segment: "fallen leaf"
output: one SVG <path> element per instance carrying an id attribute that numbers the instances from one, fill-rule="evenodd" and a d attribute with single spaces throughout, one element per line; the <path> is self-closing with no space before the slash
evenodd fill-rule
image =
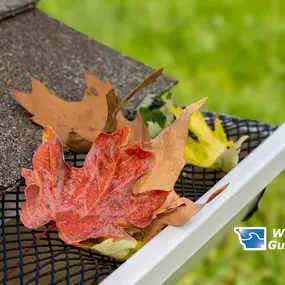
<path id="1" fill-rule="evenodd" d="M 173 189 L 175 182 L 186 162 L 183 157 L 185 145 L 188 135 L 188 128 L 189 120 L 193 112 L 194 112 L 204 104 L 207 98 L 205 98 L 185 108 L 183 112 L 178 116 L 174 123 L 160 133 L 157 137 L 147 144 L 143 144 L 143 149 L 154 152 L 155 154 L 155 164 L 153 169 L 139 178 L 135 184 L 134 189 L 134 193 L 143 193 L 152 189 L 162 189 L 170 192 L 166 200 L 160 208 L 156 212 L 157 215 L 164 213 L 165 217 L 174 210 L 179 212 L 182 205 L 187 205 L 190 203 L 188 199 L 179 197 Z M 186 222 L 189 215 L 185 215 L 185 221 L 178 218 L 176 226 Z M 170 104 L 169 100 L 166 104 Z M 163 221 L 167 223 L 167 219 Z M 155 223 L 153 227 L 155 230 Z"/>
<path id="2" fill-rule="evenodd" d="M 173 190 L 174 185 L 186 161 L 183 157 L 185 145 L 188 135 L 188 127 L 189 119 L 193 113 L 203 105 L 207 99 L 207 97 L 197 102 L 186 107 L 172 124 L 161 132 L 155 139 L 148 143 L 142 143 L 142 149 L 155 153 L 155 164 L 151 171 L 140 177 L 136 182 L 134 188 L 134 194 L 142 193 L 154 189 L 159 189 L 167 191 Z"/>
<path id="3" fill-rule="evenodd" d="M 106 239 L 93 240 L 89 240 L 83 241 L 79 243 L 78 247 L 89 249 L 101 254 L 114 258 L 118 260 L 126 260 L 130 257 L 145 245 L 145 242 L 141 242 L 134 239 L 130 240 L 122 240 L 116 241 L 112 239 Z"/>
<path id="4" fill-rule="evenodd" d="M 242 143 L 250 137 L 246 136 L 242 136 L 239 140 L 232 145 L 229 149 L 227 149 L 223 152 L 217 157 L 215 162 L 212 166 L 212 168 L 216 169 L 220 169 L 224 171 L 226 173 L 233 169 L 238 163 L 239 161 L 239 156 L 241 148 Z"/>
<path id="5" fill-rule="evenodd" d="M 69 149 L 75 152 L 81 152 L 85 153 L 89 151 L 92 146 L 92 144 L 90 141 L 92 136 L 90 136 L 90 140 L 86 139 L 85 139 L 76 132 L 73 130 L 72 130 L 67 134 L 64 145 L 67 146 L 68 146 Z"/>
<path id="6" fill-rule="evenodd" d="M 215 126 L 214 131 L 209 127 L 202 114 L 198 109 L 191 117 L 189 124 L 189 130 L 196 135 L 197 139 L 198 140 L 188 137 L 185 149 L 184 156 L 189 164 L 191 164 L 206 168 L 211 168 L 221 170 L 227 173 L 237 165 L 239 158 L 240 149 L 242 144 L 249 136 L 242 136 L 235 144 L 232 140 L 228 140 L 217 114 L 215 121 Z M 176 117 L 184 110 L 180 107 L 175 107 L 174 105 L 170 105 L 170 109 Z"/>
<path id="7" fill-rule="evenodd" d="M 138 241 L 142 241 L 144 236 L 144 234 L 142 230 L 138 228 L 125 228 L 125 229 L 129 235 L 130 235 L 136 239 Z"/>
<path id="8" fill-rule="evenodd" d="M 155 159 L 154 154 L 142 149 L 139 142 L 127 143 L 130 131 L 127 127 L 120 128 L 113 134 L 100 133 L 86 157 L 83 168 L 72 168 L 64 161 L 62 143 L 51 127 L 45 127 L 43 142 L 33 156 L 33 170 L 23 169 L 22 174 L 26 180 L 27 187 L 25 191 L 26 201 L 20 212 L 21 221 L 27 227 L 33 229 L 40 227 L 51 221 L 55 222 L 61 239 L 67 243 L 76 245 L 81 241 L 92 238 L 104 237 L 116 240 L 133 240 L 132 236 L 125 231 L 124 227 L 131 225 L 138 228 L 143 228 L 149 225 L 156 216 L 156 212 L 163 204 L 170 192 L 155 190 L 137 195 L 132 194 L 133 186 L 138 177 L 151 170 Z"/>
<path id="9" fill-rule="evenodd" d="M 153 123 L 157 123 L 161 129 L 165 127 L 164 126 L 166 122 L 166 117 L 163 113 L 163 112 L 158 109 L 151 110 L 151 109 L 147 107 L 144 107 L 140 108 L 140 113 L 142 116 L 144 120 L 148 125 L 151 121 Z"/>
<path id="10" fill-rule="evenodd" d="M 11 92 L 16 100 L 32 115 L 31 119 L 36 123 L 42 126 L 51 125 L 64 144 L 72 150 L 76 152 L 87 152 L 96 138 L 104 128 L 107 133 L 112 133 L 117 127 L 128 126 L 131 130 L 130 141 L 150 141 L 148 130 L 139 113 L 137 115 L 135 120 L 131 121 L 127 120 L 120 111 L 123 105 L 142 88 L 155 81 L 162 73 L 162 69 L 159 69 L 148 77 L 128 95 L 121 99 L 116 96 L 110 82 L 102 82 L 90 74 L 84 72 L 86 88 L 84 95 L 81 101 L 77 102 L 71 102 L 61 99 L 52 93 L 46 86 L 36 79 L 32 78 L 32 93 L 24 93 L 19 91 L 13 90 Z M 106 95 L 109 100 L 109 110 L 107 107 L 107 102 Z"/>
<path id="11" fill-rule="evenodd" d="M 157 215 L 163 213 L 171 212 L 172 211 L 182 205 L 185 204 L 184 198 L 181 198 L 173 189 L 169 194 L 167 198 L 163 204 L 156 212 Z"/>
<path id="12" fill-rule="evenodd" d="M 169 107 L 170 104 L 172 104 L 171 94 L 168 94 L 167 98 L 165 100 L 161 99 L 160 105 L 162 102 L 162 106 L 159 108 L 151 108 L 151 106 L 143 107 L 139 109 L 140 114 L 141 114 L 143 119 L 146 123 L 148 127 L 150 136 L 151 138 L 155 138 L 162 130 L 170 126 L 172 122 L 173 122 L 175 118 Z"/>
<path id="13" fill-rule="evenodd" d="M 149 132 L 151 138 L 154 138 L 161 132 L 163 128 L 156 122 L 149 121 L 148 123 L 147 121 L 147 124 Z"/>
<path id="14" fill-rule="evenodd" d="M 149 93 L 149 94 L 144 97 L 144 98 L 137 107 L 137 110 L 140 110 L 140 108 L 150 107 L 157 98 L 157 95 L 152 93 Z"/>
<path id="15" fill-rule="evenodd" d="M 214 192 L 209 198 L 205 204 L 198 204 L 186 198 L 181 198 L 176 200 L 181 202 L 181 205 L 171 211 L 160 214 L 153 220 L 149 226 L 143 229 L 144 233 L 144 241 L 146 242 L 150 240 L 154 237 L 160 232 L 161 232 L 163 228 L 169 225 L 174 226 L 178 226 L 182 225 L 186 223 L 196 214 L 208 203 L 214 199 L 215 197 L 226 189 L 228 185 L 225 185 Z"/>

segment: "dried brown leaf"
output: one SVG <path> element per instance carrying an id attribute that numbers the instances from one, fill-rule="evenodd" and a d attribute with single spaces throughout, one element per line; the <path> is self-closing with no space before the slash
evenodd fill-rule
<path id="1" fill-rule="evenodd" d="M 142 88 L 155 80 L 162 73 L 162 69 L 156 71 L 147 78 L 129 94 L 125 98 L 119 99 L 114 93 L 111 97 L 113 98 L 112 105 L 108 102 L 110 108 L 108 116 L 108 110 L 106 96 L 114 91 L 110 82 L 102 82 L 91 74 L 84 72 L 84 76 L 86 85 L 86 89 L 82 100 L 78 102 L 71 102 L 61 99 L 55 95 L 42 83 L 32 77 L 32 93 L 24 93 L 19 91 L 13 90 L 11 92 L 16 100 L 32 115 L 31 119 L 36 123 L 44 127 L 48 125 L 52 126 L 64 144 L 72 150 L 78 152 L 87 152 L 98 135 L 104 128 L 106 120 L 108 121 L 109 130 L 106 132 L 113 132 L 117 127 L 128 126 L 131 130 L 130 141 L 149 141 L 150 139 L 147 127 L 139 115 L 132 121 L 127 120 L 120 111 L 125 102 L 129 99 Z"/>
<path id="2" fill-rule="evenodd" d="M 173 196 L 172 198 L 168 196 L 168 201 L 177 198 L 176 201 L 180 201 L 181 205 L 171 211 L 166 212 L 162 213 L 162 211 L 167 203 L 167 199 L 162 206 L 156 213 L 161 213 L 157 216 L 147 228 L 143 229 L 144 233 L 144 241 L 149 241 L 154 237 L 165 227 L 169 225 L 174 226 L 179 226 L 184 224 L 187 222 L 196 214 L 208 203 L 211 201 L 218 195 L 226 189 L 228 185 L 225 185 L 214 192 L 209 198 L 205 204 L 198 204 L 186 198 L 178 198 Z"/>
<path id="3" fill-rule="evenodd" d="M 188 134 L 188 125 L 191 115 L 203 105 L 207 99 L 207 97 L 197 102 L 186 107 L 183 111 L 169 127 L 164 130 L 154 139 L 151 142 L 142 144 L 143 149 L 154 152 L 156 157 L 155 164 L 152 170 L 138 179 L 134 187 L 134 193 L 140 193 L 154 189 L 161 189 L 167 191 L 173 190 L 174 185 L 181 171 L 185 164 L 184 154 L 184 150 Z"/>
<path id="4" fill-rule="evenodd" d="M 168 196 L 167 198 L 161 207 L 156 212 L 156 214 L 159 214 L 173 211 L 173 210 L 182 205 L 186 203 L 185 202 L 175 191 L 171 191 Z"/>

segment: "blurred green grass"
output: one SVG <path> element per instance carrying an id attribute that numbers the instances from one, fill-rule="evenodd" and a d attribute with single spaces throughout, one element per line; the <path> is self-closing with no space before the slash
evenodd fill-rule
<path id="1" fill-rule="evenodd" d="M 39 8 L 59 20 L 109 46 L 142 62 L 155 68 L 164 67 L 165 73 L 180 81 L 178 86 L 173 89 L 174 102 L 181 104 L 188 104 L 205 96 L 210 96 L 205 109 L 257 120 L 273 124 L 281 124 L 285 117 L 285 1 L 281 0 L 244 1 L 240 0 L 187 0 L 146 0 L 142 1 L 124 0 L 42 0 L 39 4 Z M 234 284 L 238 285 L 275 284 L 285 284 L 285 273 L 284 251 L 248 252 L 243 251 L 234 233 L 229 233 L 225 243 L 218 248 L 211 251 L 209 257 L 183 278 L 178 285 L 199 284 Z M 284 228 L 285 210 L 282 203 L 285 197 L 285 172 L 270 184 L 261 203 L 259 212 L 245 226 L 266 226 L 271 230 L 279 227 Z"/>

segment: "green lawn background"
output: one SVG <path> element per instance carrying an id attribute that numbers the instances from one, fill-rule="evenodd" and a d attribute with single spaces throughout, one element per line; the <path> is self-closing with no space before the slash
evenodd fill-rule
<path id="1" fill-rule="evenodd" d="M 274 124 L 281 124 L 285 117 L 285 1 L 279 0 L 265 1 L 219 0 L 116 0 L 42 0 L 38 7 L 48 14 L 97 40 L 154 68 L 164 67 L 164 73 L 180 81 L 178 86 L 173 89 L 174 102 L 181 104 L 188 104 L 205 96 L 210 97 L 205 108 L 211 110 Z M 211 251 L 207 259 L 199 264 L 180 281 L 178 285 L 194 285 L 231 284 L 239 285 L 274 284 L 285 284 L 285 251 L 243 252 L 236 235 L 232 232 L 227 235 L 225 243 L 218 248 Z M 270 184 L 260 204 L 260 210 L 245 226 L 267 226 L 270 232 L 274 228 L 285 228 L 285 208 L 283 204 L 285 196 L 285 174 L 283 173 Z"/>

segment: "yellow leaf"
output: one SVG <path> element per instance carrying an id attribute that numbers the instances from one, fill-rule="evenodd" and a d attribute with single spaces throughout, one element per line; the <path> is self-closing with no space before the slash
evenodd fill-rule
<path id="1" fill-rule="evenodd" d="M 195 140 L 190 137 L 188 137 L 184 152 L 184 156 L 187 161 L 187 163 L 207 168 L 212 168 L 222 170 L 227 173 L 237 165 L 239 158 L 240 148 L 242 144 L 249 136 L 242 136 L 235 144 L 232 140 L 228 140 L 225 132 L 222 126 L 218 115 L 216 116 L 214 132 L 204 119 L 202 114 L 198 109 L 191 117 L 189 123 L 189 130 L 196 135 L 198 140 Z M 176 107 L 172 104 L 169 104 L 169 108 L 176 117 L 184 110 L 180 107 Z"/>
<path id="2" fill-rule="evenodd" d="M 96 252 L 107 256 L 112 257 L 118 260 L 125 260 L 132 256 L 135 253 L 145 244 L 145 242 L 141 242 L 134 239 L 132 240 L 124 240 L 116 241 L 112 239 L 106 239 L 102 238 L 100 239 L 90 239 L 79 243 L 78 247 L 89 249 Z"/>

